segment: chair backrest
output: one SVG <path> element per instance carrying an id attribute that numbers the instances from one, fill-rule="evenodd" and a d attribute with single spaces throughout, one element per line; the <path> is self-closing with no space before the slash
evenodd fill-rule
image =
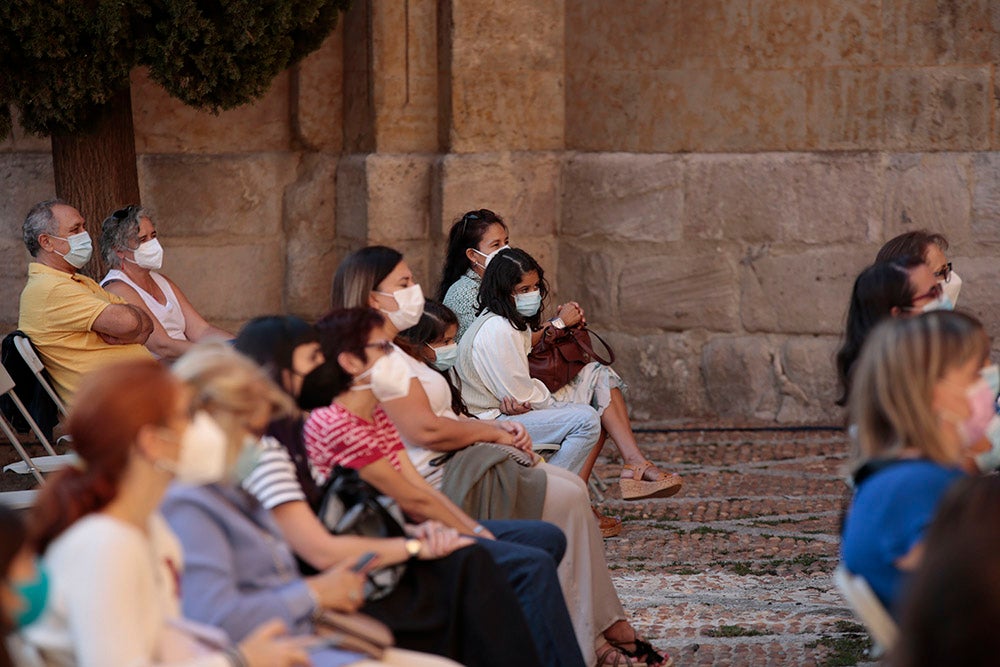
<path id="1" fill-rule="evenodd" d="M 45 391 L 53 401 L 61 414 L 66 415 L 68 410 L 65 405 L 53 388 L 44 373 L 44 365 L 32 346 L 30 340 L 25 334 L 14 336 L 14 345 L 20 355 L 24 361 L 31 370 Z"/>
<path id="2" fill-rule="evenodd" d="M 15 388 L 15 382 L 4 366 L 0 365 L 0 394 L 5 394 Z"/>
<path id="3" fill-rule="evenodd" d="M 890 650 L 896 642 L 898 635 L 898 628 L 894 620 L 864 578 L 850 572 L 841 563 L 833 574 L 834 582 L 841 594 L 868 630 L 877 644 L 886 651 Z"/>

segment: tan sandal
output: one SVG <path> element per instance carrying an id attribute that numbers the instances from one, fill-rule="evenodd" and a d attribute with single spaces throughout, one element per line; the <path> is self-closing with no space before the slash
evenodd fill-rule
<path id="1" fill-rule="evenodd" d="M 619 484 L 621 491 L 622 498 L 628 500 L 669 497 L 679 492 L 683 485 L 682 478 L 674 473 L 668 473 L 655 469 L 649 460 L 637 465 L 623 464 L 623 471 L 628 470 L 632 472 L 632 478 L 620 477 Z M 644 475 L 651 467 L 659 474 L 656 480 L 643 479 Z"/>
<path id="2" fill-rule="evenodd" d="M 595 516 L 598 520 L 600 532 L 603 538 L 609 538 L 618 536 L 621 532 L 622 528 L 622 523 L 621 519 L 617 517 L 604 515 L 598 510 L 596 506 L 592 506 L 592 510 Z"/>

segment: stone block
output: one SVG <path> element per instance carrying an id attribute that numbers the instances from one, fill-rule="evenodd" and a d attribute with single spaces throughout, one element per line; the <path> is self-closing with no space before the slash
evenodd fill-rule
<path id="1" fill-rule="evenodd" d="M 511 245 L 520 245 L 522 236 L 545 236 L 555 233 L 560 215 L 562 157 L 555 153 L 492 153 L 477 155 L 445 155 L 441 160 L 439 168 L 440 214 L 440 232 L 446 237 L 453 223 L 467 211 L 482 208 L 493 210 L 504 218 L 509 228 Z"/>
<path id="2" fill-rule="evenodd" d="M 995 286 L 1000 283 L 1000 264 L 995 255 L 971 257 L 950 253 L 949 257 L 964 280 L 959 300 L 959 305 L 961 310 L 975 316 L 981 320 L 987 332 L 995 339 L 1000 327 L 1000 295 Z M 982 247 L 977 244 L 972 244 L 977 250 Z"/>
<path id="3" fill-rule="evenodd" d="M 637 124 L 641 98 L 646 92 L 640 72 L 622 69 L 576 69 L 567 69 L 567 84 L 565 112 L 565 140 L 567 149 L 586 151 L 627 151 L 653 150 L 641 143 Z M 662 122 L 671 122 L 669 118 Z"/>
<path id="4" fill-rule="evenodd" d="M 900 150 L 984 150 L 989 148 L 991 139 L 991 115 L 994 103 L 991 98 L 992 82 L 991 72 L 988 66 L 959 66 L 944 68 L 905 68 L 885 70 L 883 95 L 885 147 Z"/>
<path id="5" fill-rule="evenodd" d="M 285 246 L 286 260 L 284 275 L 284 295 L 285 311 L 314 321 L 330 310 L 330 299 L 332 279 L 338 265 L 348 251 L 339 244 L 327 242 L 321 243 L 312 242 L 307 238 L 299 236 L 288 238 Z"/>
<path id="6" fill-rule="evenodd" d="M 943 233 L 949 240 L 959 243 L 968 238 L 972 205 L 971 199 L 970 166 L 978 157 L 951 153 L 895 154 L 889 157 L 886 175 L 885 225 L 882 241 L 886 241 L 904 232 L 922 229 Z"/>
<path id="7" fill-rule="evenodd" d="M 163 243 L 165 249 L 163 272 L 177 284 L 199 312 L 208 319 L 231 320 L 242 320 L 257 316 L 284 312 L 285 261 L 283 244 L 277 236 L 252 244 L 225 244 L 207 243 L 199 244 L 175 241 L 165 236 Z"/>
<path id="8" fill-rule="evenodd" d="M 842 415 L 842 409 L 834 404 L 839 394 L 834 363 L 834 357 L 840 342 L 836 336 L 811 337 L 797 336 L 788 339 L 781 348 L 780 354 L 776 358 L 775 371 L 780 399 L 780 407 L 777 414 L 777 421 L 784 423 L 842 423 L 838 420 Z"/>
<path id="9" fill-rule="evenodd" d="M 561 240 L 559 244 L 558 282 L 561 287 L 559 297 L 564 301 L 578 301 L 585 311 L 588 321 L 609 327 L 614 326 L 620 328 L 622 324 L 617 317 L 618 305 L 616 301 L 618 273 L 616 261 L 613 255 L 602 249 L 575 244 L 566 240 Z"/>
<path id="10" fill-rule="evenodd" d="M 684 234 L 687 238 L 740 240 L 749 244 L 778 241 L 814 243 L 862 242 L 869 238 L 870 230 L 879 228 L 881 219 L 881 165 L 879 156 L 869 154 L 823 155 L 762 153 L 753 155 L 725 155 L 693 156 L 690 160 L 684 191 L 685 223 Z"/>
<path id="11" fill-rule="evenodd" d="M 414 152 L 436 152 L 439 146 L 438 91 L 438 77 L 437 72 L 425 75 L 395 76 L 381 76 L 377 78 L 374 94 L 375 102 L 375 140 L 378 151 L 391 153 Z"/>
<path id="12" fill-rule="evenodd" d="M 664 253 L 638 252 L 638 248 L 616 248 L 621 257 L 626 258 L 618 280 L 618 301 L 621 320 L 631 328 L 649 328 L 671 330 L 706 329 L 716 331 L 732 331 L 738 327 L 738 307 L 737 272 L 731 261 L 724 254 Z"/>
<path id="13" fill-rule="evenodd" d="M 1000 153 L 980 153 L 973 156 L 971 161 L 973 186 L 972 191 L 971 238 L 977 242 L 1000 242 Z"/>
<path id="14" fill-rule="evenodd" d="M 688 420 L 709 414 L 700 365 L 705 334 L 689 332 L 636 336 L 600 327 L 598 331 L 609 343 L 617 355 L 614 367 L 628 385 L 625 396 L 632 422 L 674 422 Z"/>
<path id="15" fill-rule="evenodd" d="M 798 149 L 804 146 L 806 135 L 806 74 L 800 70 L 711 69 L 650 71 L 642 73 L 640 86 L 644 93 L 638 100 L 636 131 L 644 152 L 731 152 Z"/>
<path id="16" fill-rule="evenodd" d="M 822 150 L 872 150 L 882 146 L 884 117 L 882 102 L 883 75 L 878 68 L 813 68 L 806 71 L 808 91 L 807 114 L 808 121 L 807 142 L 810 148 Z"/>
<path id="17" fill-rule="evenodd" d="M 846 247 L 835 246 L 782 251 L 765 247 L 749 253 L 743 260 L 740 311 L 744 329 L 753 332 L 783 332 L 801 334 L 840 334 L 843 330 L 852 287 L 857 274 L 872 261 L 877 252 L 877 245 L 858 245 Z"/>
<path id="18" fill-rule="evenodd" d="M 27 268 L 30 258 L 22 242 L 18 239 L 0 238 L 0 323 L 16 324 L 18 320 L 20 294 L 27 279 Z"/>
<path id="19" fill-rule="evenodd" d="M 339 152 L 343 146 L 343 129 L 342 125 L 344 92 L 343 87 L 343 25 L 338 25 L 337 29 L 326 39 L 321 47 L 301 61 L 294 71 L 295 91 L 294 118 L 296 139 L 309 149 Z"/>
<path id="20" fill-rule="evenodd" d="M 5 194 L 0 200 L 0 239 L 9 239 L 18 242 L 22 237 L 22 225 L 29 209 L 36 203 L 56 197 L 52 161 L 50 154 L 32 153 L 0 153 L 0 190 Z"/>
<path id="21" fill-rule="evenodd" d="M 381 243 L 391 245 L 402 240 L 418 240 L 427 238 L 430 224 L 430 201 L 432 186 L 433 160 L 432 156 L 415 154 L 393 155 L 372 154 L 366 158 L 368 239 L 373 243 Z"/>
<path id="22" fill-rule="evenodd" d="M 563 148 L 565 119 L 564 73 L 561 68 L 557 71 L 530 70 L 500 71 L 481 69 L 468 69 L 452 70 L 451 108 L 452 112 L 448 148 L 450 152 L 465 153 L 510 150 L 558 150 Z"/>
<path id="23" fill-rule="evenodd" d="M 174 98 L 149 78 L 148 71 L 137 67 L 132 74 L 132 100 L 136 153 L 240 153 L 288 150 L 291 138 L 289 99 L 289 77 L 287 72 L 278 75 L 262 98 L 250 104 L 216 114 L 193 108 Z"/>
<path id="24" fill-rule="evenodd" d="M 297 179 L 287 187 L 284 199 L 284 231 L 287 238 L 301 238 L 309 243 L 332 242 L 336 237 L 336 176 L 338 164 L 338 155 L 329 153 L 310 153 L 304 155 L 298 169 Z"/>
<path id="25" fill-rule="evenodd" d="M 336 223 L 338 238 L 366 241 L 368 237 L 368 189 L 366 161 L 368 156 L 364 154 L 355 154 L 342 156 L 338 163 L 336 179 Z"/>
<path id="26" fill-rule="evenodd" d="M 566 163 L 563 179 L 563 215 L 560 226 L 560 234 L 567 236 L 620 238 L 625 240 L 662 242 L 681 240 L 684 211 L 684 158 L 674 156 L 613 153 L 609 154 L 582 154 L 574 156 Z"/>
<path id="27" fill-rule="evenodd" d="M 144 204 L 151 209 L 160 232 L 165 238 L 218 236 L 228 239 L 264 236 L 278 233 L 282 228 L 282 211 L 285 186 L 296 178 L 297 159 L 293 154 L 267 153 L 242 156 L 143 156 L 138 160 L 140 185 Z"/>
<path id="28" fill-rule="evenodd" d="M 947 3 L 934 0 L 888 0 L 882 3 L 882 62 L 891 65 L 934 65 L 996 62 L 1000 57 L 1000 16 L 993 0 L 953 0 Z"/>
<path id="29" fill-rule="evenodd" d="M 451 55 L 453 70 L 539 70 L 558 71 L 564 69 L 565 9 L 565 1 L 536 2 L 532 0 L 515 0 L 499 3 L 489 0 L 464 0 L 451 3 L 452 35 Z"/>
<path id="30" fill-rule="evenodd" d="M 711 339 L 704 346 L 701 358 L 701 370 L 710 409 L 715 414 L 723 418 L 756 419 L 773 420 L 776 414 L 779 400 L 773 363 L 774 352 L 761 336 L 719 336 Z"/>
<path id="31" fill-rule="evenodd" d="M 751 50 L 755 68 L 799 68 L 805 66 L 826 66 L 874 64 L 878 61 L 881 29 L 881 0 L 849 0 L 837 2 L 822 0 L 760 0 L 752 4 Z"/>

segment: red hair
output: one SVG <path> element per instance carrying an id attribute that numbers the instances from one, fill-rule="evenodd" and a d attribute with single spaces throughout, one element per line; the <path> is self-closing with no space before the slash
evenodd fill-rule
<path id="1" fill-rule="evenodd" d="M 34 508 L 31 524 L 34 528 L 33 543 L 38 553 L 43 553 L 51 542 L 77 520 L 106 506 L 116 495 L 140 429 L 147 425 L 165 425 L 174 412 L 180 384 L 167 369 L 154 360 L 125 362 L 97 370 L 83 379 L 67 422 L 75 450 L 82 464 L 61 470 L 43 489 Z"/>

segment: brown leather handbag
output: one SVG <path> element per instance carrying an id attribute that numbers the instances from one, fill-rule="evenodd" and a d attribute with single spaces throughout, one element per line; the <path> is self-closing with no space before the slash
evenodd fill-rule
<path id="1" fill-rule="evenodd" d="M 615 353 L 605 340 L 585 326 L 578 325 L 560 330 L 553 327 L 547 327 L 541 339 L 532 349 L 528 357 L 530 376 L 541 380 L 549 390 L 553 392 L 563 387 L 578 375 L 584 366 L 593 361 L 609 366 L 615 362 Z M 590 335 L 598 339 L 607 352 L 607 358 L 603 358 L 594 351 Z"/>

